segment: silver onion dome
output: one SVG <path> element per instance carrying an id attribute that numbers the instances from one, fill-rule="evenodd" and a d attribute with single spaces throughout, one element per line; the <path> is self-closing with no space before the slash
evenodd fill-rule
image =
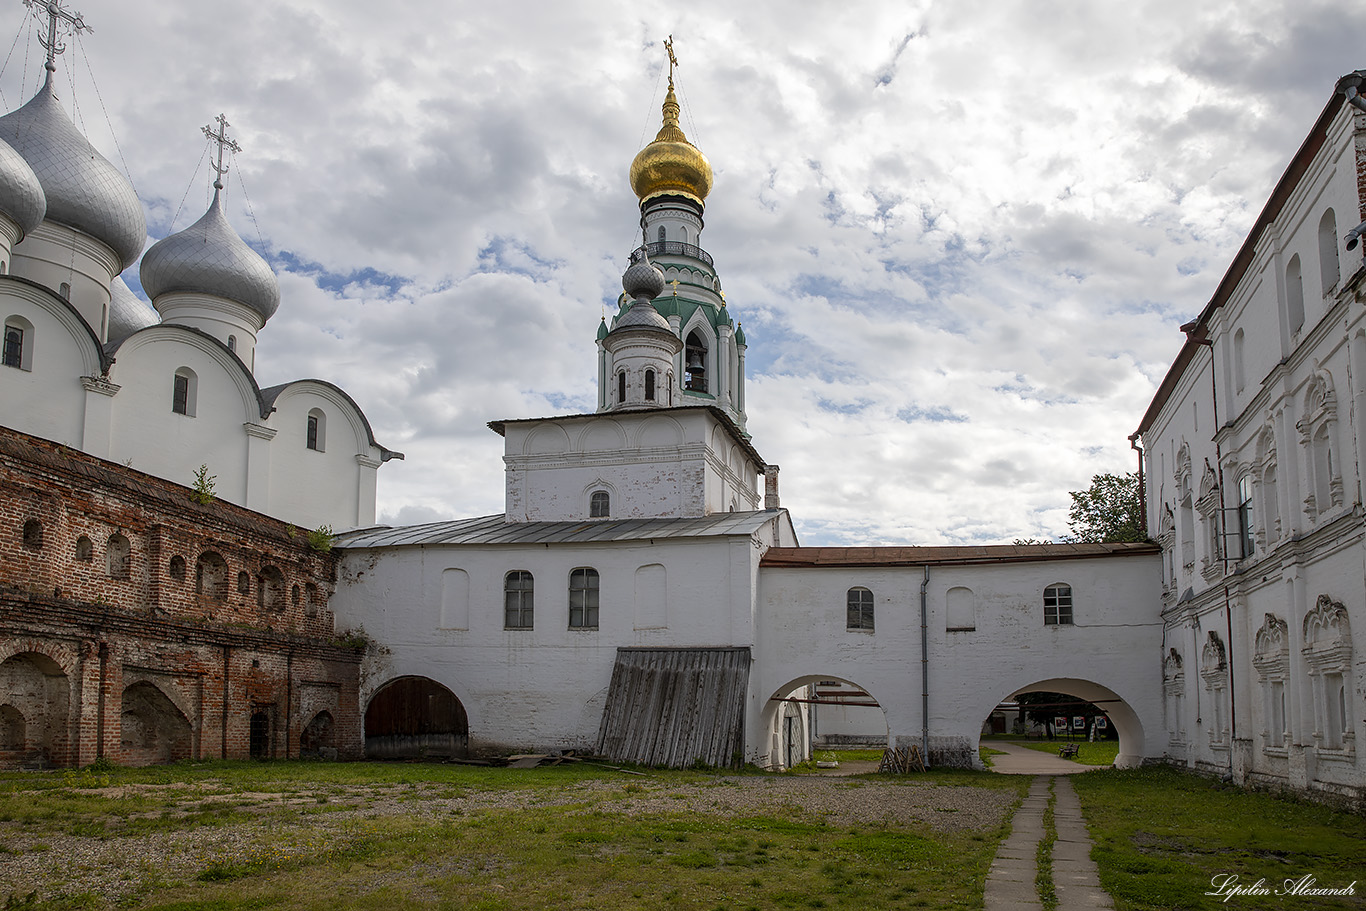
<path id="1" fill-rule="evenodd" d="M 142 286 L 154 302 L 163 294 L 174 292 L 193 292 L 210 294 L 240 303 L 252 309 L 266 322 L 279 306 L 279 290 L 277 278 L 265 260 L 249 247 L 231 227 L 223 211 L 219 191 L 215 190 L 214 199 L 207 212 L 193 225 L 154 244 L 142 258 L 140 274 Z"/>
<path id="2" fill-rule="evenodd" d="M 108 323 L 108 343 L 119 343 L 136 331 L 160 323 L 159 317 L 155 310 L 135 295 L 120 276 L 116 276 L 111 284 L 111 298 Z"/>
<path id="3" fill-rule="evenodd" d="M 142 205 L 129 181 L 87 141 L 71 121 L 53 93 L 50 78 L 28 104 L 0 118 L 0 137 L 22 156 L 38 178 L 46 198 L 46 218 L 92 236 L 109 246 L 120 260 L 119 272 L 135 261 L 146 243 L 146 226 Z"/>
<path id="4" fill-rule="evenodd" d="M 636 300 L 653 300 L 663 292 L 665 281 L 662 272 L 649 261 L 648 256 L 642 256 L 640 261 L 630 266 L 623 275 L 622 286 L 626 293 Z"/>
<path id="5" fill-rule="evenodd" d="M 12 219 L 21 228 L 20 240 L 40 224 L 45 215 L 47 204 L 41 183 L 31 167 L 8 143 L 0 139 L 0 212 Z"/>

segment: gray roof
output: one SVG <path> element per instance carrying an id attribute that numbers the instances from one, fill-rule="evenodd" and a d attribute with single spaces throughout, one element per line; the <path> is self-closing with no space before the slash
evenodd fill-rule
<path id="1" fill-rule="evenodd" d="M 139 330 L 160 323 L 159 314 L 148 304 L 135 295 L 120 276 L 116 276 L 111 284 L 111 299 L 108 323 L 108 342 L 118 342 Z"/>
<path id="2" fill-rule="evenodd" d="M 900 566 L 946 565 L 1032 562 L 1077 559 L 1158 555 L 1161 549 L 1153 543 L 1089 543 L 1019 545 L 871 546 L 839 547 L 775 547 L 768 550 L 762 559 L 762 565 L 771 567 Z"/>
<path id="3" fill-rule="evenodd" d="M 128 179 L 100 154 L 76 128 L 53 93 L 50 78 L 26 105 L 0 118 L 0 137 L 18 152 L 37 175 L 46 197 L 46 218 L 93 236 L 109 246 L 121 260 L 120 271 L 135 261 L 142 252 L 147 238 L 143 207 Z"/>
<path id="4" fill-rule="evenodd" d="M 163 294 L 174 292 L 194 292 L 210 294 L 240 303 L 252 309 L 265 321 L 276 312 L 279 304 L 279 290 L 277 278 L 267 263 L 241 239 L 228 222 L 221 205 L 220 192 L 215 190 L 214 198 L 207 212 L 191 226 L 156 243 L 143 256 L 140 274 L 143 287 L 154 301 Z"/>
<path id="5" fill-rule="evenodd" d="M 673 335 L 668 322 L 654 307 L 649 300 L 636 300 L 622 317 L 616 320 L 614 328 L 609 335 L 633 328 L 645 328 L 657 330 Z"/>
<path id="6" fill-rule="evenodd" d="M 40 224 L 46 212 L 46 198 L 39 179 L 22 156 L 7 143 L 0 139 L 0 210 L 18 224 L 22 233 L 20 239 Z"/>
<path id="7" fill-rule="evenodd" d="M 444 545 L 508 545 L 600 543 L 668 538 L 679 538 L 753 534 L 780 514 L 777 509 L 754 512 L 721 513 L 703 517 L 508 523 L 502 514 L 498 515 L 394 528 L 383 525 L 339 535 L 335 545 L 346 548 L 365 548 Z"/>

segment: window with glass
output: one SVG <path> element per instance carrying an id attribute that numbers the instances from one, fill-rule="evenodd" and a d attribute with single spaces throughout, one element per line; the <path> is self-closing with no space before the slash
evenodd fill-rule
<path id="1" fill-rule="evenodd" d="M 532 573 L 525 571 L 512 571 L 505 576 L 505 629 L 532 629 L 534 622 L 534 582 Z"/>
<path id="2" fill-rule="evenodd" d="M 1238 493 L 1239 501 L 1237 509 L 1238 531 L 1241 550 L 1239 555 L 1244 558 L 1253 554 L 1254 544 L 1252 520 L 1252 504 L 1253 500 L 1252 479 L 1250 475 L 1245 475 L 1238 481 Z"/>
<path id="3" fill-rule="evenodd" d="M 861 587 L 855 587 L 848 590 L 847 597 L 847 630 L 866 630 L 870 631 L 874 629 L 874 614 L 873 593 L 868 589 Z"/>
<path id="4" fill-rule="evenodd" d="M 1070 585 L 1060 583 L 1048 586 L 1044 591 L 1044 621 L 1046 625 L 1073 625 L 1073 597 Z"/>
<path id="5" fill-rule="evenodd" d="M 598 571 L 591 568 L 577 568 L 571 572 L 569 582 L 569 629 L 597 629 L 599 612 L 599 589 L 600 583 Z"/>
<path id="6" fill-rule="evenodd" d="M 597 518 L 604 518 L 610 516 L 610 494 L 606 491 L 599 490 L 592 493 L 590 497 L 590 517 Z"/>
<path id="7" fill-rule="evenodd" d="M 22 327 L 7 323 L 4 327 L 3 358 L 3 365 L 9 367 L 22 368 L 23 360 L 24 331 Z"/>

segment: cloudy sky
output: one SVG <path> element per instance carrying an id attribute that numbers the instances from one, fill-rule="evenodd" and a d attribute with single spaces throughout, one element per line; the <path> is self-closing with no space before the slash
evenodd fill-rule
<path id="1" fill-rule="evenodd" d="M 90 139 L 127 172 L 147 207 L 152 240 L 202 215 L 210 179 L 200 127 L 224 111 L 243 150 L 229 176 L 229 217 L 280 273 L 283 304 L 261 335 L 257 361 L 261 386 L 310 375 L 342 384 L 364 408 L 381 442 L 408 455 L 380 471 L 379 517 L 392 524 L 501 512 L 501 442 L 486 421 L 591 410 L 596 404 L 594 334 L 637 237 L 638 207 L 625 178 L 631 158 L 659 127 L 665 35 L 675 35 L 685 131 L 708 156 L 716 174 L 703 235 L 748 338 L 748 425 L 760 454 L 782 466 L 782 493 L 804 543 L 987 543 L 1064 534 L 1069 496 L 1097 472 L 1133 470 L 1127 439 L 1181 342 L 1177 327 L 1205 304 L 1281 172 L 1344 73 L 1366 64 L 1366 6 L 1341 2 L 843 2 L 452 2 L 75 0 L 92 31 L 60 60 L 61 93 Z M 41 72 L 41 53 L 20 0 L 5 0 L 0 32 L 14 40 L 0 82 L 6 111 L 23 103 Z"/>

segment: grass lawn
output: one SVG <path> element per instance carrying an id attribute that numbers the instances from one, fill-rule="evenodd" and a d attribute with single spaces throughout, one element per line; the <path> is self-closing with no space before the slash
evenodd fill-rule
<path id="1" fill-rule="evenodd" d="M 134 770 L 0 774 L 0 901 L 5 909 L 144 908 L 168 911 L 255 909 L 624 909 L 980 908 L 986 872 L 1027 779 L 948 771 L 915 776 L 818 779 L 779 775 L 652 771 L 633 776 L 580 763 L 530 771 L 417 764 L 203 762 Z"/>
<path id="2" fill-rule="evenodd" d="M 1112 765 L 1118 753 L 1118 740 L 1104 740 L 1094 742 L 1078 741 L 1074 742 L 1078 749 L 1078 755 L 1070 760 L 1085 765 L 1108 766 Z M 1038 751 L 1058 755 L 1059 747 L 1068 741 L 1041 742 L 1037 741 L 1029 742 L 1021 741 L 1017 744 Z"/>
<path id="3" fill-rule="evenodd" d="M 1071 777 L 1096 846 L 1092 856 L 1099 865 L 1102 885 L 1110 892 L 1119 911 L 1216 908 L 1361 908 L 1366 890 L 1366 818 L 1312 804 L 1246 792 L 1167 768 L 1089 772 Z M 1280 888 L 1285 880 L 1314 875 L 1319 887 L 1342 887 L 1356 881 L 1356 897 L 1338 898 L 1304 896 L 1238 896 L 1225 901 L 1215 896 L 1205 896 L 1215 876 L 1236 874 L 1241 885 L 1251 885 L 1264 878 L 1268 888 Z"/>

